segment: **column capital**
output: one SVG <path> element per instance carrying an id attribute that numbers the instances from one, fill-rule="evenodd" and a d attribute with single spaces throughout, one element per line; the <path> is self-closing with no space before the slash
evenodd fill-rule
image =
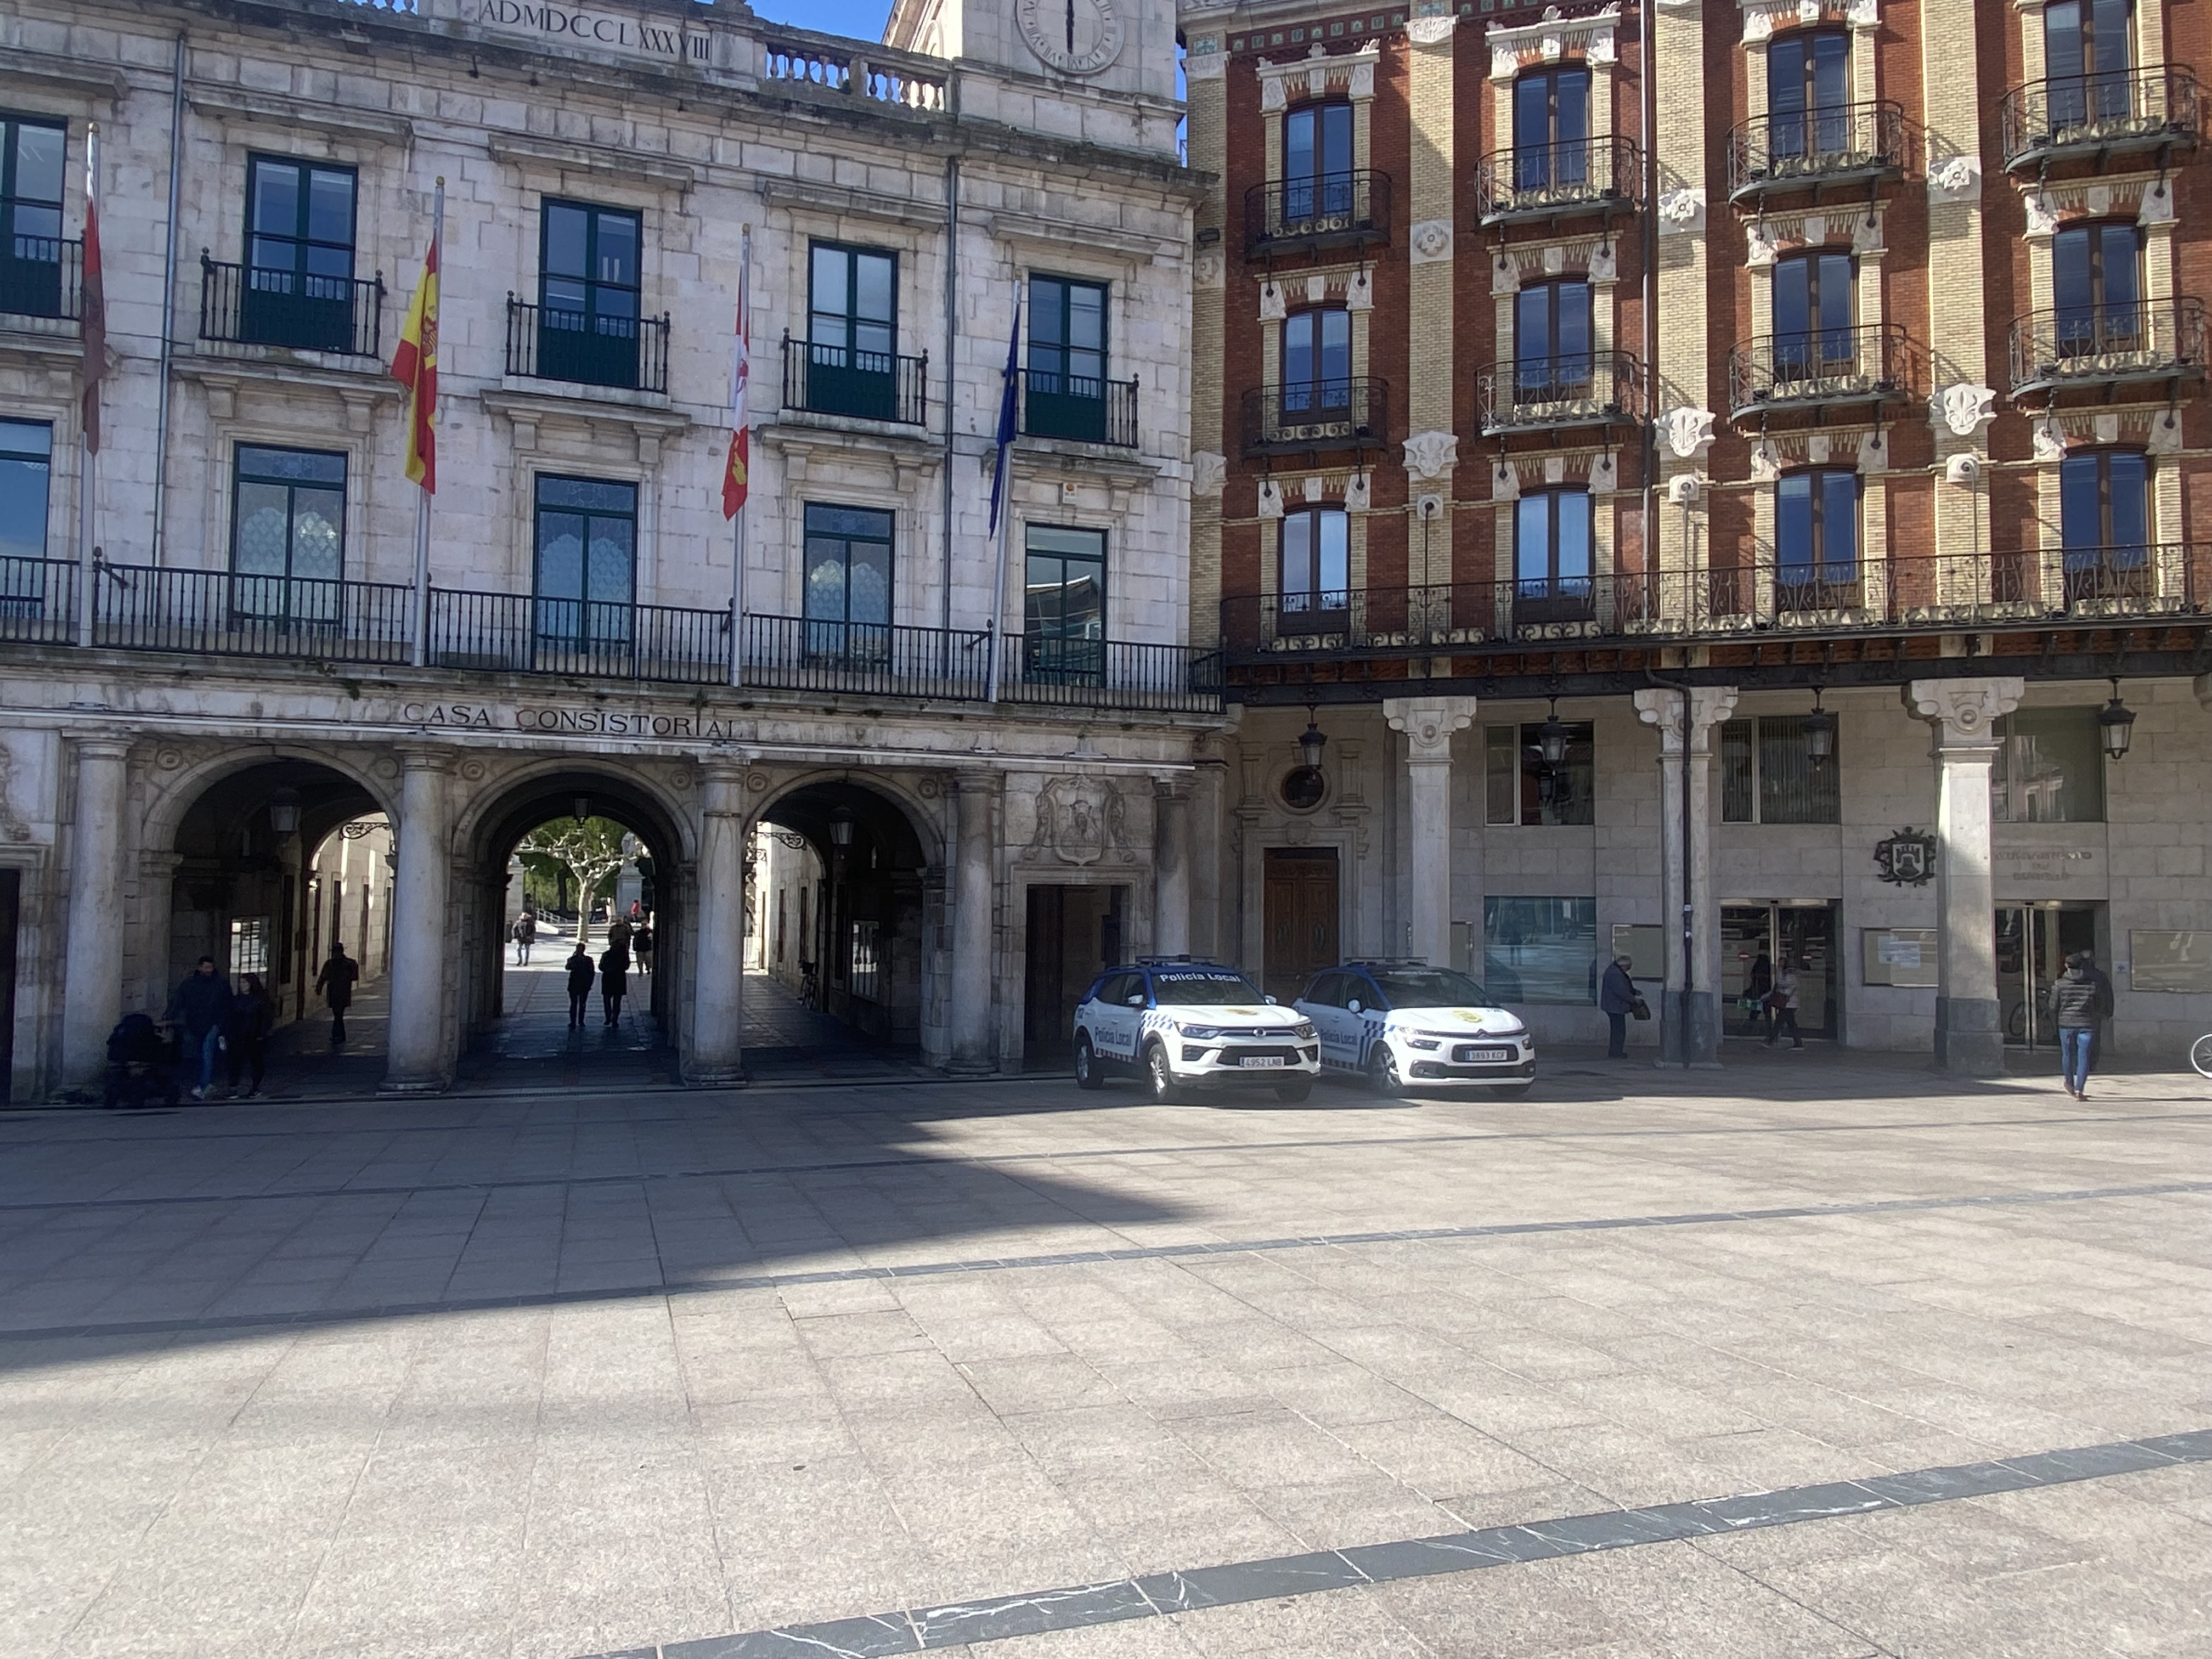
<path id="1" fill-rule="evenodd" d="M 1387 698 L 1381 705 L 1389 727 L 1407 735 L 1409 763 L 1448 763 L 1450 757 L 1450 740 L 1453 734 L 1471 726 L 1477 710 L 1478 700 L 1471 696 L 1442 696 L 1418 698 Z"/>
<path id="2" fill-rule="evenodd" d="M 1633 702 L 1641 722 L 1656 727 L 1662 738 L 1662 757 L 1680 755 L 1681 741 L 1680 708 L 1682 693 L 1667 687 L 1647 687 L 1633 692 Z M 1707 753 L 1710 728 L 1731 718 L 1740 696 L 1739 687 L 1692 687 L 1688 692 L 1692 754 Z"/>
<path id="3" fill-rule="evenodd" d="M 1178 775 L 1155 776 L 1152 781 L 1153 792 L 1157 800 L 1163 802 L 1186 802 L 1191 798 L 1194 787 L 1193 778 Z"/>
<path id="4" fill-rule="evenodd" d="M 455 756 L 451 749 L 441 746 L 401 746 L 397 752 L 404 768 L 410 771 L 450 771 L 455 763 Z"/>
<path id="5" fill-rule="evenodd" d="M 951 769 L 945 775 L 945 787 L 953 793 L 988 794 L 1002 788 L 1005 780 L 1004 774 L 994 769 L 976 767 Z"/>
<path id="6" fill-rule="evenodd" d="M 1912 680 L 1903 688 L 1902 697 L 1908 714 L 1935 726 L 1936 752 L 1992 750 L 1995 746 L 1994 725 L 1997 719 L 2018 708 L 2024 691 L 2024 681 L 2016 676 Z"/>
<path id="7" fill-rule="evenodd" d="M 121 760 L 126 758 L 132 745 L 130 738 L 106 736 L 83 736 L 71 739 L 76 752 L 81 758 Z"/>

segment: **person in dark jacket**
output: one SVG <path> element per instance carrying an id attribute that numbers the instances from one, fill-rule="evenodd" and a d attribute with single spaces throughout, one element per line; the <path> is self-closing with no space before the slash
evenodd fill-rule
<path id="1" fill-rule="evenodd" d="M 641 974 L 648 975 L 652 973 L 654 939 L 649 922 L 641 921 L 635 927 L 629 943 L 630 952 Z"/>
<path id="2" fill-rule="evenodd" d="M 169 1107 L 177 1105 L 180 1091 L 169 1060 L 168 1045 L 153 1019 L 142 1011 L 125 1015 L 108 1037 L 103 1103 L 108 1108 L 143 1109 L 158 1094 Z"/>
<path id="3" fill-rule="evenodd" d="M 2069 1092 L 2078 1100 L 2086 1100 L 2087 1082 L 2094 1059 L 2099 1024 L 2112 1014 L 2115 1001 L 2110 980 L 2096 967 L 2092 953 L 2085 951 L 2069 956 L 2067 969 L 2052 988 L 2051 998 L 2060 1042 L 2063 1075 Z"/>
<path id="4" fill-rule="evenodd" d="M 1607 1018 L 1609 1028 L 1608 1058 L 1625 1058 L 1627 1019 L 1638 1000 L 1629 970 L 1632 960 L 1626 955 L 1616 957 L 1607 968 L 1599 989 L 1599 1006 Z"/>
<path id="5" fill-rule="evenodd" d="M 332 1017 L 331 1040 L 333 1048 L 343 1044 L 346 1039 L 344 1020 L 360 972 L 358 965 L 346 957 L 342 941 L 332 941 L 331 955 L 319 971 L 313 989 L 324 997 Z"/>
<path id="6" fill-rule="evenodd" d="M 224 1016 L 223 1031 L 228 1059 L 228 1085 L 234 1096 L 242 1077 L 250 1071 L 249 1098 L 260 1095 L 264 1076 L 267 1042 L 274 1023 L 275 1008 L 258 975 L 244 975 Z"/>
<path id="7" fill-rule="evenodd" d="M 223 1019 L 233 995 L 231 984 L 218 972 L 212 957 L 200 957 L 193 972 L 179 985 L 171 1000 L 167 1014 L 181 1030 L 185 1062 L 198 1066 L 198 1080 L 191 1091 L 195 1100 L 205 1100 L 213 1087 L 216 1063 L 221 1050 Z"/>
<path id="8" fill-rule="evenodd" d="M 580 1029 L 585 1025 L 590 995 L 596 974 L 593 960 L 585 946 L 580 943 L 565 963 L 569 1001 L 569 1028 Z"/>
<path id="9" fill-rule="evenodd" d="M 606 1028 L 617 1027 L 626 990 L 626 977 L 629 962 L 626 951 L 618 947 L 611 947 L 601 954 L 598 965 Z"/>

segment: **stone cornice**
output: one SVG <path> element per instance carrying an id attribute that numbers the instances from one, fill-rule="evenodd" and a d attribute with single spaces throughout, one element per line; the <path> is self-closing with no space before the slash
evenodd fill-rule
<path id="1" fill-rule="evenodd" d="M 9 50 L 5 73 L 11 84 L 25 83 L 41 91 L 107 102 L 119 102 L 128 93 L 128 82 L 118 67 L 88 64 L 68 57 L 16 47 Z"/>
<path id="2" fill-rule="evenodd" d="M 871 218 L 917 228 L 941 231 L 946 217 L 943 206 L 868 191 L 790 179 L 764 178 L 759 182 L 759 193 L 769 207 L 826 216 Z"/>
<path id="3" fill-rule="evenodd" d="M 403 148 L 413 143 L 414 129 L 409 118 L 386 112 L 257 91 L 212 82 L 187 81 L 186 100 L 194 112 L 216 119 L 244 119 L 286 129 L 301 128 Z"/>
<path id="4" fill-rule="evenodd" d="M 493 159 L 518 167 L 539 166 L 623 177 L 687 191 L 698 183 L 698 169 L 684 161 L 603 146 L 508 132 L 493 132 L 486 145 Z"/>

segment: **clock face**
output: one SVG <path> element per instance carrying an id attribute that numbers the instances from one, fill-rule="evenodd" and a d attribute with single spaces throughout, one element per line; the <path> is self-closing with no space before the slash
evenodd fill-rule
<path id="1" fill-rule="evenodd" d="M 1089 75 L 1104 70 L 1116 59 L 1121 46 L 1121 25 L 1113 0 L 1015 0 L 1017 22 L 1026 44 L 1042 62 L 1064 74 Z"/>

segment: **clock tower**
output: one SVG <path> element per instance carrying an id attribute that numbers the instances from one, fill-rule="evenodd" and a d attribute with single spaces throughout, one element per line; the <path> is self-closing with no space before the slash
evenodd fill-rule
<path id="1" fill-rule="evenodd" d="M 884 33 L 886 44 L 936 56 L 972 61 L 1049 80 L 1077 95 L 1090 92 L 1172 101 L 1175 96 L 1175 10 L 1169 0 L 896 0 Z"/>

